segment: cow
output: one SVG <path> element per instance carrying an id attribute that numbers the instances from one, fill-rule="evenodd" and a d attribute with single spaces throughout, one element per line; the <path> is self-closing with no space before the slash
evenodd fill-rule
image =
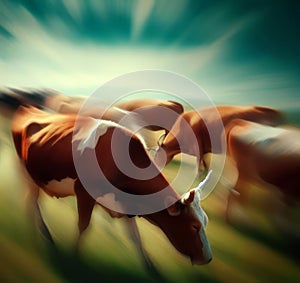
<path id="1" fill-rule="evenodd" d="M 208 153 L 219 154 L 217 153 L 227 152 L 222 143 L 222 135 L 227 124 L 234 119 L 240 118 L 242 119 L 270 125 L 274 125 L 278 123 L 282 120 L 282 114 L 277 110 L 265 107 L 257 106 L 216 106 L 216 108 L 206 108 L 188 111 L 180 115 L 180 116 L 176 121 L 171 130 L 165 137 L 156 154 L 155 161 L 159 167 L 163 167 L 164 164 L 168 164 L 176 154 L 183 153 L 196 156 L 200 166 L 204 164 L 204 169 L 209 168 L 204 161 L 204 155 Z M 210 133 L 213 133 L 214 143 L 214 147 L 212 150 L 212 145 Z"/>
<path id="2" fill-rule="evenodd" d="M 300 142 L 300 132 L 299 128 L 293 127 L 272 127 L 239 119 L 235 119 L 228 124 L 225 129 L 228 150 L 228 154 L 235 164 L 238 174 L 237 182 L 234 186 L 234 190 L 240 194 L 229 194 L 226 219 L 229 220 L 229 210 L 232 204 L 238 201 L 243 205 L 247 199 L 247 187 L 251 182 L 260 184 L 263 187 L 271 189 L 274 193 L 277 191 L 284 202 L 294 202 L 300 200 Z"/>
<path id="3" fill-rule="evenodd" d="M 128 129 L 111 121 L 95 119 L 91 117 L 68 114 L 47 113 L 36 108 L 21 106 L 13 119 L 12 133 L 15 147 L 29 184 L 29 204 L 31 215 L 39 220 L 41 230 L 48 239 L 53 240 L 43 219 L 38 204 L 38 200 L 40 189 L 44 190 L 49 196 L 56 197 L 76 196 L 77 202 L 79 235 L 77 245 L 79 245 L 81 236 L 89 224 L 94 205 L 99 204 L 113 217 L 124 217 L 131 228 L 130 233 L 146 266 L 151 266 L 151 262 L 143 248 L 141 242 L 134 215 L 123 213 L 127 210 L 111 209 L 98 200 L 107 197 L 118 203 L 121 208 L 126 206 L 110 192 L 106 185 L 106 180 L 119 190 L 128 194 L 143 195 L 153 194 L 157 192 L 165 192 L 164 188 L 169 188 L 162 198 L 166 208 L 146 214 L 139 215 L 160 228 L 178 251 L 189 257 L 194 264 L 206 264 L 212 260 L 212 254 L 210 245 L 205 233 L 207 217 L 200 205 L 200 195 L 207 178 L 196 188 L 190 190 L 181 198 L 158 169 L 145 150 L 142 138 Z M 96 160 L 101 170 L 85 165 L 86 170 L 85 179 L 89 180 L 96 189 L 93 196 L 84 186 L 75 168 L 74 155 L 74 150 L 80 156 L 96 155 Z M 145 180 L 138 180 L 124 173 L 117 165 L 116 159 L 120 162 L 126 159 L 126 153 L 130 156 L 133 163 L 139 169 L 146 168 L 155 176 Z M 113 135 L 117 135 L 117 143 L 112 143 Z M 128 148 L 124 144 L 129 136 L 130 140 Z M 75 123 L 80 126 L 75 130 Z M 139 202 L 132 205 L 140 206 Z M 133 173 L 137 170 L 133 167 Z"/>

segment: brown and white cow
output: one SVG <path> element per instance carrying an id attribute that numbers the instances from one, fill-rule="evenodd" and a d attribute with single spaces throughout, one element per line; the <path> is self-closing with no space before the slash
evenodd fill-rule
<path id="1" fill-rule="evenodd" d="M 276 188 L 280 193 L 284 200 L 296 201 L 300 199 L 300 129 L 293 127 L 272 127 L 239 119 L 230 122 L 225 128 L 228 146 L 228 153 L 234 162 L 238 172 L 238 177 L 235 185 L 235 189 L 241 195 L 230 194 L 227 209 L 227 219 L 229 219 L 229 209 L 235 200 L 244 203 L 247 198 L 247 188 L 251 182 L 260 184 L 264 187 L 273 189 Z"/>
<path id="2" fill-rule="evenodd" d="M 234 119 L 240 118 L 245 120 L 254 121 L 260 123 L 271 125 L 277 124 L 282 118 L 281 113 L 277 110 L 265 107 L 255 106 L 216 106 L 216 109 L 207 108 L 196 110 L 192 110 L 184 113 L 179 117 L 170 131 L 163 141 L 156 155 L 155 162 L 162 168 L 164 162 L 169 163 L 176 154 L 181 153 L 197 156 L 199 163 L 204 162 L 203 156 L 207 153 L 221 153 L 223 149 L 222 148 L 222 135 L 227 124 Z M 212 145 L 210 133 L 213 133 L 213 137 L 215 141 L 213 152 L 212 151 Z"/>
<path id="3" fill-rule="evenodd" d="M 21 107 L 17 112 L 13 122 L 13 138 L 17 152 L 25 169 L 30 185 L 30 206 L 34 216 L 40 218 L 40 226 L 45 235 L 51 240 L 51 236 L 42 218 L 38 205 L 39 190 L 43 189 L 49 196 L 62 197 L 76 194 L 79 220 L 79 231 L 81 235 L 88 226 L 95 203 L 102 205 L 95 201 L 96 197 L 100 198 L 110 194 L 105 185 L 101 185 L 104 179 L 109 180 L 110 183 L 121 191 L 131 194 L 144 195 L 162 191 L 166 186 L 170 188 L 163 201 L 167 203 L 170 199 L 177 200 L 167 208 L 145 215 L 140 215 L 161 229 L 178 251 L 190 257 L 193 263 L 200 264 L 208 263 L 212 257 L 210 245 L 205 233 L 205 227 L 207 223 L 207 218 L 200 205 L 200 192 L 205 183 L 201 183 L 199 188 L 191 189 L 182 199 L 174 190 L 149 157 L 144 147 L 141 138 L 127 129 L 111 121 L 99 120 L 84 116 L 77 117 L 72 114 L 49 114 L 35 108 Z M 102 172 L 102 176 L 97 168 L 93 168 L 86 163 L 86 177 L 95 184 L 97 196 L 92 197 L 85 189 L 76 171 L 72 151 L 72 141 L 76 152 L 87 155 L 95 153 L 98 164 Z M 122 162 L 125 158 L 128 150 L 132 161 L 138 168 L 148 168 L 155 176 L 147 180 L 138 180 L 123 173 L 118 167 L 115 159 Z M 134 217 L 130 218 L 123 214 L 104 207 L 114 218 L 124 216 L 131 225 L 131 235 L 145 261 L 149 266 L 149 261 L 142 247 Z M 114 134 L 118 134 L 118 143 L 111 143 Z M 124 141 L 130 137 L 129 149 L 124 146 Z M 74 132 L 75 120 L 79 128 L 79 132 Z M 119 200 L 119 206 L 123 202 Z"/>

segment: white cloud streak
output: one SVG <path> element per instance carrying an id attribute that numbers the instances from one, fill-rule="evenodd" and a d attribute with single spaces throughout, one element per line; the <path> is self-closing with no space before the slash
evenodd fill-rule
<path id="1" fill-rule="evenodd" d="M 253 24 L 255 17 L 252 16 L 232 24 L 224 34 L 210 44 L 191 48 L 184 48 L 175 46 L 167 47 L 144 47 L 125 45 L 107 45 L 84 42 L 78 44 L 56 37 L 48 32 L 32 14 L 22 6 L 2 6 L 5 17 L 0 18 L 0 24 L 13 35 L 14 39 L 0 37 L 2 55 L 0 55 L 0 85 L 23 87 L 50 87 L 71 94 L 78 94 L 87 95 L 105 82 L 115 77 L 128 72 L 147 69 L 163 69 L 173 71 L 194 79 L 200 84 L 207 67 L 213 65 L 215 69 L 219 69 L 216 60 L 228 52 L 230 48 L 229 40 L 240 32 Z M 276 92 L 276 97 L 280 97 L 280 92 L 287 91 L 283 94 L 293 97 L 285 102 L 293 104 L 298 90 L 290 86 L 294 85 L 294 79 L 285 73 L 279 74 L 273 73 L 246 79 L 235 77 L 234 72 L 248 72 L 253 66 L 236 66 L 226 69 L 226 75 L 230 80 L 219 81 L 215 78 L 207 78 L 206 87 L 214 99 L 233 101 L 238 100 L 250 101 L 249 96 L 245 98 L 242 94 L 250 95 L 249 92 L 267 94 Z M 153 8 L 151 0 L 146 11 L 137 18 L 133 22 L 133 37 L 139 36 Z M 15 21 L 7 21 L 8 17 L 13 17 Z M 72 15 L 81 16 L 76 12 L 72 11 Z M 58 26 L 64 22 L 55 22 Z M 185 1 L 181 1 L 183 6 Z"/>

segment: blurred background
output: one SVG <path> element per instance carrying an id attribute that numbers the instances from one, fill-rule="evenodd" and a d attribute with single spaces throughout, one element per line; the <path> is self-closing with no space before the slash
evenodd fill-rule
<path id="1" fill-rule="evenodd" d="M 145 69 L 163 69 L 173 71 L 191 78 L 206 90 L 216 103 L 258 103 L 282 107 L 299 106 L 299 51 L 300 47 L 299 30 L 299 1 L 254 1 L 204 1 L 179 0 L 174 3 L 168 0 L 110 1 L 95 0 L 81 1 L 49 1 L 19 0 L 1 1 L 0 23 L 1 84 L 13 86 L 35 86 L 50 87 L 68 94 L 88 95 L 104 82 L 114 77 L 127 72 Z"/>
<path id="2" fill-rule="evenodd" d="M 300 125 L 300 5 L 299 1 L 264 0 L 225 1 L 191 0 L 85 0 L 44 0 L 0 0 L 0 87 L 52 88 L 67 95 L 89 95 L 103 83 L 127 72 L 149 69 L 158 69 L 176 72 L 191 79 L 203 88 L 215 104 L 262 105 L 281 109 L 287 117 L 286 124 Z M 74 257 L 73 250 L 76 234 L 76 206 L 74 198 L 53 199 L 43 195 L 41 199 L 42 211 L 57 243 L 57 248 L 49 247 L 35 232 L 33 225 L 26 215 L 24 205 L 24 183 L 18 171 L 17 161 L 9 133 L 10 119 L 2 115 L 0 122 L 1 135 L 0 144 L 0 282 L 87 282 L 96 281 L 109 282 L 120 280 L 127 282 L 300 282 L 299 257 L 296 251 L 299 246 L 299 207 L 290 212 L 291 222 L 278 226 L 268 211 L 270 194 L 253 184 L 248 204 L 229 225 L 225 220 L 224 213 L 225 207 L 224 188 L 220 183 L 216 189 L 203 203 L 210 220 L 207 231 L 215 258 L 208 266 L 192 266 L 188 260 L 176 251 L 157 228 L 141 219 L 138 220 L 145 246 L 161 275 L 156 278 L 151 277 L 143 268 L 131 242 L 127 239 L 121 221 L 112 219 L 98 208 L 94 212 L 91 228 L 87 231 L 80 258 Z M 171 179 L 178 165 L 176 160 L 165 169 L 166 176 Z M 230 177 L 230 165 L 224 171 Z M 189 98 L 188 92 L 181 97 Z"/>

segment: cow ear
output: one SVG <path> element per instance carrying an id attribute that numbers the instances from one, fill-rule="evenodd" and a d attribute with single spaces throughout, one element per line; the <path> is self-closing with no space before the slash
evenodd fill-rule
<path id="1" fill-rule="evenodd" d="M 177 204 L 177 202 L 167 208 L 167 210 L 170 216 L 177 216 L 179 215 L 181 211 L 180 212 L 180 208 Z"/>
<path id="2" fill-rule="evenodd" d="M 195 196 L 195 189 L 192 189 L 181 198 L 181 203 L 186 205 L 190 205 L 194 200 Z"/>
<path id="3" fill-rule="evenodd" d="M 167 208 L 168 214 L 171 216 L 177 216 L 179 215 L 181 211 L 180 210 L 180 205 L 179 207 L 178 202 L 175 198 L 171 197 L 167 197 L 165 201 L 165 205 Z"/>

